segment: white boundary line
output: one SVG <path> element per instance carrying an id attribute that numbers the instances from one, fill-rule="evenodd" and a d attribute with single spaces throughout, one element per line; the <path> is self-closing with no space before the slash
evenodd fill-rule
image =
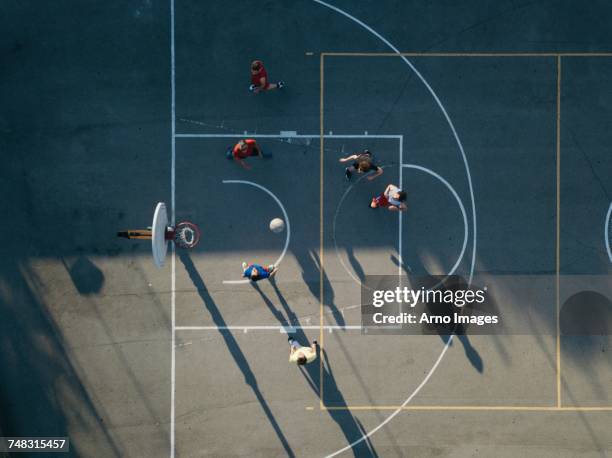
<path id="1" fill-rule="evenodd" d="M 471 202 L 473 221 L 473 245 L 469 279 L 468 283 L 471 284 L 475 265 L 477 228 L 475 202 L 472 182 L 468 162 L 461 142 L 454 126 L 446 110 L 434 90 L 420 73 L 405 56 L 402 56 L 400 52 L 394 45 L 373 29 L 358 19 L 341 9 L 327 3 L 321 0 L 313 0 L 313 1 L 342 15 L 364 28 L 380 40 L 397 54 L 410 68 L 426 87 L 436 102 L 443 114 L 453 134 L 462 156 L 468 180 Z M 328 458 L 338 455 L 350 449 L 368 438 L 383 427 L 402 411 L 403 407 L 411 401 L 427 382 L 436 370 L 441 361 L 453 340 L 453 335 L 451 335 L 445 345 L 436 361 L 423 380 L 398 409 L 393 412 L 382 422 L 370 431 L 363 434 L 361 438 L 338 450 L 329 455 Z"/>
<path id="2" fill-rule="evenodd" d="M 286 238 L 284 247 L 278 259 L 274 262 L 274 266 L 278 267 L 282 261 L 287 251 L 290 242 L 291 230 L 290 221 L 287 213 L 282 203 L 275 194 L 263 186 L 250 181 L 240 180 L 222 180 L 223 184 L 243 184 L 253 186 L 265 192 L 272 197 L 279 206 L 283 214 L 286 225 Z M 251 280 L 247 279 L 243 279 L 241 280 L 224 280 L 223 284 L 243 284 L 250 283 Z"/>
<path id="3" fill-rule="evenodd" d="M 174 137 L 179 138 L 242 138 L 246 137 L 255 138 L 294 138 L 315 139 L 320 138 L 320 134 L 264 134 L 250 133 L 246 131 L 242 133 L 228 134 L 209 134 L 205 133 L 191 134 L 175 134 Z M 367 138 L 372 139 L 401 139 L 404 135 L 370 134 L 336 134 L 330 133 L 323 136 L 324 138 L 353 139 L 363 139 Z"/>
<path id="4" fill-rule="evenodd" d="M 605 227 L 605 232 L 604 236 L 605 244 L 608 255 L 611 263 L 612 261 L 612 249 L 610 245 L 609 233 L 609 229 L 610 219 L 612 216 L 612 201 L 611 203 L 606 216 Z"/>
<path id="5" fill-rule="evenodd" d="M 398 211 L 398 280 L 398 285 L 402 288 L 402 282 L 403 274 L 402 276 L 403 258 L 402 254 L 403 250 L 403 211 Z M 403 191 L 403 167 L 402 169 L 403 161 L 403 138 L 399 140 L 399 162 L 398 166 L 399 176 L 398 181 L 399 189 Z M 400 303 L 398 303 L 398 313 L 401 313 L 402 307 Z"/>
<path id="6" fill-rule="evenodd" d="M 221 331 L 225 330 L 229 331 L 236 330 L 246 332 L 252 330 L 256 331 L 261 330 L 275 330 L 281 333 L 295 333 L 296 330 L 320 330 L 322 326 L 316 325 L 285 326 L 277 325 L 247 325 L 243 326 L 237 325 L 233 325 L 229 326 L 177 326 L 176 331 L 191 331 L 210 330 Z M 358 325 L 348 325 L 344 326 L 336 325 L 327 325 L 322 328 L 331 332 L 334 330 L 362 330 L 362 326 Z"/>
<path id="7" fill-rule="evenodd" d="M 402 270 L 403 264 L 403 258 L 402 254 L 403 246 L 403 212 L 399 210 L 398 215 L 398 275 L 401 287 Z M 403 164 L 403 134 L 399 141 L 399 162 L 398 166 L 399 170 L 399 186 L 400 190 L 404 191 L 403 184 L 403 172 L 402 168 Z"/>
<path id="8" fill-rule="evenodd" d="M 174 244 L 172 244 L 171 253 L 172 257 L 171 268 L 171 343 L 172 347 L 171 360 L 171 385 L 170 440 L 170 458 L 175 458 L 175 401 L 176 379 L 176 270 L 176 260 Z M 170 28 L 171 82 L 171 222 L 174 227 L 175 221 L 175 175 L 176 153 L 176 139 L 175 135 L 176 123 L 175 66 L 175 19 L 174 0 L 170 0 L 170 17 L 171 21 Z"/>

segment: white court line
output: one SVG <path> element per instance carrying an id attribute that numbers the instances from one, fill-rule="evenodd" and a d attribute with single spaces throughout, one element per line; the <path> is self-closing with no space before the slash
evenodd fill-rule
<path id="1" fill-rule="evenodd" d="M 457 260 L 449 272 L 444 275 L 449 276 L 454 274 L 462 261 L 464 256 L 468 241 L 468 235 L 469 229 L 468 225 L 467 212 L 461 199 L 456 191 L 449 182 L 437 173 L 427 168 L 412 164 L 402 164 L 402 168 L 416 169 L 424 172 L 434 177 L 444 184 L 454 197 L 459 205 L 463 217 L 464 229 L 464 239 L 461 252 Z M 435 287 L 431 288 L 435 290 Z"/>
<path id="2" fill-rule="evenodd" d="M 400 52 L 394 45 L 373 29 L 358 19 L 339 8 L 329 4 L 321 0 L 313 0 L 313 1 L 342 15 L 356 23 L 375 36 L 396 53 L 406 63 L 425 86 L 433 97 L 444 116 L 453 134 L 462 156 L 468 180 L 471 201 L 473 221 L 473 246 L 468 285 L 471 284 L 475 265 L 476 247 L 476 237 L 477 233 L 475 201 L 470 171 L 466 156 L 461 142 L 454 126 L 446 110 L 433 89 L 425 79 L 405 56 L 401 56 Z M 438 358 L 421 383 L 399 408 L 390 414 L 384 421 L 357 440 L 329 455 L 328 458 L 338 455 L 348 450 L 367 439 L 383 427 L 402 411 L 403 407 L 411 401 L 427 382 L 436 370 L 441 361 L 453 340 L 453 335 L 451 335 L 445 345 Z"/>
<path id="3" fill-rule="evenodd" d="M 332 238 L 334 245 L 335 253 L 338 260 L 344 269 L 351 278 L 360 286 L 364 286 L 361 282 L 359 278 L 351 271 L 354 269 L 349 269 L 344 262 L 340 253 L 336 237 L 336 231 L 337 219 L 341 208 L 346 198 L 352 189 L 361 181 L 366 178 L 366 175 L 361 175 L 355 182 L 351 183 L 345 191 L 337 205 L 336 209 L 332 223 Z M 385 165 L 380 167 L 384 169 Z"/>
<path id="4" fill-rule="evenodd" d="M 172 257 L 171 276 L 171 342 L 172 346 L 171 363 L 171 386 L 170 453 L 170 458 L 174 458 L 175 454 L 175 401 L 176 379 L 176 295 L 176 261 L 174 244 L 170 244 Z M 175 39 L 174 0 L 170 0 L 170 18 L 171 22 L 170 26 L 171 82 L 171 223 L 174 227 L 175 221 L 175 175 L 176 153 L 176 143 L 175 139 L 176 117 L 175 72 Z"/>
<path id="5" fill-rule="evenodd" d="M 345 199 L 353 188 L 362 180 L 367 177 L 366 175 L 362 175 L 346 189 L 337 206 L 334 215 L 332 225 L 332 238 L 334 245 L 334 250 L 338 260 L 348 275 L 361 287 L 371 290 L 371 289 L 363 284 L 353 271 L 355 269 L 349 269 L 342 258 L 338 245 L 336 235 L 337 219 Z M 399 264 L 398 271 L 399 280 L 401 287 L 402 269 L 402 262 L 398 260 Z M 400 153 L 400 160 L 399 164 L 400 176 L 401 178 L 402 165 L 401 161 L 402 157 Z M 398 245 L 401 250 L 401 231 L 398 238 Z M 398 303 L 398 313 L 401 313 L 401 304 Z M 389 326 L 388 329 L 402 328 L 400 327 Z M 383 169 L 387 166 L 380 166 Z M 400 225 L 400 232 L 401 230 L 401 223 Z M 401 214 L 403 212 L 397 212 Z M 363 305 L 359 305 L 360 308 Z"/>
<path id="6" fill-rule="evenodd" d="M 362 326 L 358 325 L 345 325 L 347 326 L 333 325 L 322 326 L 316 325 L 285 326 L 277 325 L 252 325 L 248 326 L 232 325 L 230 326 L 180 326 L 176 327 L 176 331 L 198 331 L 202 330 L 231 331 L 235 330 L 245 332 L 249 331 L 272 330 L 278 331 L 281 333 L 294 333 L 298 330 L 319 330 L 322 328 L 330 332 L 334 330 L 362 330 Z"/>
<path id="7" fill-rule="evenodd" d="M 297 138 L 312 139 L 321 138 L 320 134 L 260 134 L 244 132 L 243 133 L 229 134 L 175 134 L 174 137 L 179 138 L 242 138 L 246 137 L 259 138 Z M 399 139 L 403 137 L 403 135 L 372 134 L 326 134 L 322 137 L 333 139 L 333 138 L 344 139 L 362 139 L 366 138 L 373 139 Z"/>
<path id="8" fill-rule="evenodd" d="M 468 185 L 470 193 L 474 231 L 473 238 L 473 244 L 471 268 L 472 274 L 474 269 L 476 252 L 476 243 L 477 231 L 475 201 L 470 169 L 462 143 L 457 133 L 453 123 L 444 106 L 435 92 L 428 82 L 416 68 L 392 43 L 366 24 L 343 10 L 321 0 L 311 0 L 342 15 L 361 26 L 380 40 L 399 56 L 410 68 L 423 84 L 434 99 L 441 111 L 450 128 L 456 143 L 459 148 L 468 180 Z"/>
<path id="9" fill-rule="evenodd" d="M 398 241 L 398 274 L 400 285 L 401 286 L 402 271 L 403 265 L 403 258 L 402 254 L 403 246 L 403 212 L 399 210 L 398 215 L 398 234 L 399 232 Z M 403 175 L 402 171 L 403 159 L 403 135 L 399 141 L 399 187 L 403 192 Z"/>
<path id="10" fill-rule="evenodd" d="M 191 330 L 246 330 L 278 330 L 282 332 L 288 329 L 293 330 L 299 329 L 308 330 L 308 329 L 317 330 L 321 329 L 321 325 L 301 325 L 295 326 L 291 325 L 287 326 L 279 325 L 231 325 L 229 326 L 176 326 L 175 329 L 180 331 Z M 335 330 L 343 330 L 347 329 L 352 330 L 361 330 L 363 326 L 357 325 L 348 325 L 344 326 L 338 325 L 327 325 L 322 328 L 330 331 Z M 363 304 L 357 304 L 344 307 L 339 310 L 343 315 L 346 310 L 353 310 L 357 308 L 361 308 Z M 298 321 L 305 320 L 308 324 L 312 318 L 308 316 L 302 316 L 297 318 Z"/>
<path id="11" fill-rule="evenodd" d="M 279 206 L 283 214 L 286 226 L 286 238 L 284 247 L 278 259 L 274 262 L 274 266 L 278 267 L 286 254 L 290 241 L 291 229 L 288 215 L 282 203 L 275 194 L 263 186 L 250 181 L 240 180 L 223 180 L 223 184 L 243 184 L 253 186 L 265 192 L 273 198 Z M 224 280 L 223 284 L 246 284 L 251 282 L 250 278 L 240 280 Z"/>
<path id="12" fill-rule="evenodd" d="M 464 238 L 461 251 L 455 263 L 448 273 L 443 275 L 450 276 L 454 274 L 464 258 L 469 236 L 469 228 L 466 209 L 461 199 L 456 191 L 449 182 L 437 173 L 427 168 L 421 166 L 410 164 L 400 164 L 400 176 L 403 176 L 402 169 L 404 168 L 420 170 L 432 176 L 444 184 L 455 198 L 462 214 L 464 227 Z M 358 180 L 347 189 L 339 201 L 334 217 L 332 225 L 332 236 L 336 255 L 339 261 L 349 275 L 358 285 L 363 286 L 361 282 L 351 271 L 346 265 L 340 255 L 340 251 L 336 239 L 336 221 L 341 207 L 345 199 L 354 186 L 358 184 L 361 179 L 366 178 L 362 175 Z M 400 260 L 400 265 L 399 274 L 401 279 L 403 261 Z M 401 242 L 403 234 L 400 231 L 399 238 L 399 247 L 402 247 Z"/>
<path id="13" fill-rule="evenodd" d="M 606 216 L 605 227 L 605 233 L 604 237 L 606 249 L 611 263 L 612 261 L 612 248 L 610 245 L 609 233 L 610 229 L 609 224 L 610 226 L 610 219 L 612 216 L 612 201 L 611 203 Z"/>
<path id="14" fill-rule="evenodd" d="M 402 281 L 403 277 L 402 273 L 403 263 L 403 258 L 402 254 L 403 250 L 403 211 L 398 211 L 398 279 L 398 283 L 401 288 L 402 286 Z M 399 142 L 399 162 L 398 166 L 399 174 L 399 187 L 403 192 L 403 175 L 402 171 L 403 159 L 403 137 Z M 402 305 L 398 301 L 398 313 L 402 313 Z"/>

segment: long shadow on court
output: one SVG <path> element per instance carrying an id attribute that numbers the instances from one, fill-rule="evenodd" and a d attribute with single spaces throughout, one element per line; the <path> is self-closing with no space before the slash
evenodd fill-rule
<path id="1" fill-rule="evenodd" d="M 34 286 L 43 284 L 34 271 L 29 268 L 27 259 L 19 259 L 10 252 L 0 265 L 0 285 L 6 286 L 0 295 L 0 415 L 0 435 L 25 437 L 30 436 L 69 436 L 75 422 L 87 437 L 88 444 L 95 446 L 100 456 L 124 456 L 121 445 L 104 423 L 110 417 L 102 405 L 97 407 L 87 390 L 87 380 L 83 381 L 80 376 L 84 371 L 71 356 L 63 335 Z M 79 439 L 71 441 L 67 456 L 76 457 L 83 455 Z"/>
<path id="2" fill-rule="evenodd" d="M 472 366 L 481 374 L 484 370 L 484 364 L 480 355 L 472 345 L 466 333 L 466 329 L 461 325 L 449 328 L 441 327 L 437 332 L 443 343 L 452 345 L 451 335 L 457 337 L 463 346 L 465 354 Z M 437 311 L 436 314 L 447 315 L 451 315 L 454 309 L 443 307 L 443 309 Z M 409 267 L 401 262 L 401 266 L 405 274 L 408 276 L 413 275 Z M 391 254 L 390 259 L 396 266 L 400 266 L 400 260 L 395 256 Z"/>
<path id="3" fill-rule="evenodd" d="M 463 346 L 464 352 L 468 360 L 471 364 L 479 373 L 483 373 L 484 369 L 484 364 L 480 355 L 470 342 L 468 335 L 468 326 L 461 324 L 452 324 L 448 325 L 423 325 L 423 333 L 426 334 L 434 332 L 437 333 L 445 345 L 447 344 L 452 345 L 453 342 L 452 337 L 458 338 Z M 452 304 L 435 304 L 434 306 L 428 305 L 428 308 L 433 315 L 451 316 L 457 308 Z"/>
<path id="4" fill-rule="evenodd" d="M 363 438 L 367 433 L 357 418 L 352 415 L 343 396 L 336 383 L 325 351 L 318 350 L 318 356 L 324 360 L 322 375 L 320 371 L 320 364 L 315 363 L 298 366 L 310 387 L 320 399 L 321 395 L 319 388 L 323 380 L 322 388 L 327 400 L 333 400 L 334 407 L 326 410 L 340 428 L 349 444 L 356 442 Z M 289 306 L 274 280 L 271 280 L 271 284 L 283 308 L 285 315 L 279 310 L 274 305 L 257 284 L 253 282 L 253 287 L 260 295 L 266 305 L 284 327 L 294 326 L 292 335 L 301 345 L 306 345 L 310 342 L 302 329 L 298 318 Z M 352 448 L 355 457 L 378 457 L 370 441 L 367 437 Z"/>
<path id="5" fill-rule="evenodd" d="M 335 304 L 334 290 L 325 272 L 322 268 L 318 254 L 313 249 L 307 249 L 303 250 L 298 248 L 294 250 L 294 254 L 302 270 L 302 278 L 304 282 L 308 287 L 312 295 L 316 297 L 319 301 L 321 300 L 320 281 L 320 276 L 322 271 L 324 301 L 323 305 L 330 309 L 337 325 L 344 327 L 345 323 L 344 317 Z"/>
<path id="6" fill-rule="evenodd" d="M 118 339 L 112 326 L 105 318 L 98 304 L 94 301 L 88 301 L 87 297 L 93 294 L 99 293 L 104 283 L 105 279 L 103 272 L 88 258 L 82 254 L 73 262 L 68 261 L 64 258 L 61 260 L 76 288 L 81 295 L 85 297 L 84 301 L 89 305 L 91 311 L 97 320 L 106 335 L 110 341 L 117 341 Z M 113 355 L 115 360 L 122 366 L 133 388 L 138 394 L 143 406 L 146 410 L 148 415 L 155 424 L 159 424 L 164 420 L 157 413 L 152 399 L 148 391 L 131 364 L 126 353 L 121 346 L 112 346 L 108 353 Z M 166 438 L 169 445 L 170 443 L 169 437 Z"/>
<path id="7" fill-rule="evenodd" d="M 219 331 L 237 365 L 243 373 L 246 384 L 250 386 L 264 412 L 286 452 L 288 456 L 293 457 L 295 456 L 287 440 L 272 413 L 258 386 L 256 378 L 249 365 L 247 360 L 234 337 L 229 331 Z M 209 293 L 203 280 L 192 261 L 188 253 L 179 250 L 178 255 L 198 293 L 211 316 L 216 326 L 223 327 L 227 325 L 223 317 Z"/>
<path id="8" fill-rule="evenodd" d="M 406 275 L 411 275 L 412 271 L 410 267 L 403 262 L 401 262 L 401 266 Z M 390 259 L 396 266 L 400 267 L 400 260 L 395 255 L 391 254 Z"/>
<path id="9" fill-rule="evenodd" d="M 463 344 L 464 350 L 466 356 L 472 365 L 479 373 L 483 373 L 484 369 L 484 365 L 482 359 L 479 354 L 476 350 L 471 344 L 468 337 L 464 334 L 453 334 L 453 337 L 457 339 Z M 440 334 L 440 337 L 445 345 L 446 345 L 452 336 L 448 334 Z"/>
<path id="10" fill-rule="evenodd" d="M 365 273 L 360 263 L 355 256 L 353 248 L 351 245 L 347 245 L 345 249 L 346 251 L 347 257 L 351 266 L 359 279 L 363 282 L 365 277 Z"/>

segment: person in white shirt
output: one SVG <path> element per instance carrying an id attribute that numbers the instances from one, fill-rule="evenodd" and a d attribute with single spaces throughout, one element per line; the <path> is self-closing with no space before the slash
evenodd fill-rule
<path id="1" fill-rule="evenodd" d="M 393 184 L 389 184 L 383 193 L 373 198 L 369 207 L 374 209 L 379 207 L 386 208 L 391 211 L 404 211 L 408 208 L 405 203 L 406 197 L 406 193 Z"/>
<path id="2" fill-rule="evenodd" d="M 293 337 L 289 337 L 288 340 L 290 347 L 289 362 L 298 364 L 299 365 L 304 365 L 313 361 L 317 358 L 317 353 L 316 349 L 317 345 L 317 341 L 314 339 L 310 347 L 304 347 L 299 344 Z"/>

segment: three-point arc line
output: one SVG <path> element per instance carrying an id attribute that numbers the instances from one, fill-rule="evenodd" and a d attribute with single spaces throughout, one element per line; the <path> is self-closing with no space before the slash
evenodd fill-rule
<path id="1" fill-rule="evenodd" d="M 380 34 L 363 22 L 341 9 L 322 0 L 312 0 L 318 4 L 338 13 L 357 24 L 379 39 L 403 60 L 420 80 L 427 89 L 433 98 L 443 114 L 459 148 L 465 167 L 470 194 L 472 211 L 473 227 L 473 240 L 472 255 L 468 285 L 472 282 L 475 264 L 476 252 L 476 239 L 477 235 L 476 214 L 475 202 L 470 170 L 464 150 L 463 146 L 453 123 L 444 106 L 433 89 L 427 81 L 415 67 L 406 57 L 402 56 L 399 50 L 390 42 Z M 403 407 L 407 405 L 417 394 L 428 381 L 436 370 L 452 342 L 453 336 L 452 334 L 442 349 L 440 354 L 423 380 L 406 400 L 402 403 L 401 407 L 394 411 L 383 421 L 380 424 L 364 434 L 358 439 L 328 455 L 327 458 L 331 458 L 351 449 L 356 445 L 366 440 L 392 420 L 396 416 L 401 412 Z"/>
<path id="2" fill-rule="evenodd" d="M 242 180 L 223 180 L 222 184 L 241 184 L 253 186 L 265 192 L 273 198 L 280 208 L 283 214 L 286 226 L 286 237 L 284 247 L 278 259 L 274 263 L 275 267 L 279 265 L 283 259 L 287 251 L 290 241 L 291 230 L 290 229 L 290 222 L 285 208 L 279 198 L 273 193 L 265 187 L 254 182 Z M 224 280 L 223 284 L 243 284 L 250 283 L 250 279 L 244 279 L 240 280 Z"/>
<path id="3" fill-rule="evenodd" d="M 427 168 L 418 165 L 410 164 L 402 164 L 402 168 L 409 168 L 418 170 L 426 173 L 432 176 L 444 184 L 447 189 L 452 193 L 460 208 L 462 214 L 464 226 L 464 238 L 461 252 L 457 260 L 451 269 L 451 271 L 445 275 L 450 276 L 454 274 L 461 262 L 464 256 L 468 241 L 468 222 L 467 213 L 463 203 L 457 192 L 449 182 L 437 173 Z"/>

